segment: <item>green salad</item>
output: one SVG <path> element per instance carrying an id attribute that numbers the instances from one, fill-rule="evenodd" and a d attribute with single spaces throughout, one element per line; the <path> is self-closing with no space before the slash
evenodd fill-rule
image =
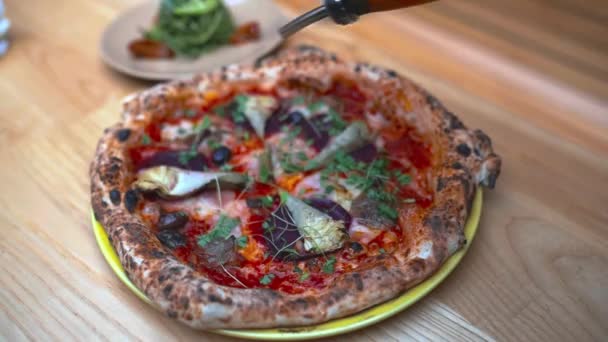
<path id="1" fill-rule="evenodd" d="M 145 38 L 163 43 L 178 55 L 192 58 L 197 57 L 206 52 L 228 43 L 235 30 L 235 25 L 230 13 L 221 0 L 162 0 L 157 21 L 153 27 L 145 33 Z"/>

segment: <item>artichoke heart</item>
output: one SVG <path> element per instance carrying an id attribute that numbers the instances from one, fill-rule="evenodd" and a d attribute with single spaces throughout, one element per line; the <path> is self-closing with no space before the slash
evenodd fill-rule
<path id="1" fill-rule="evenodd" d="M 346 241 L 348 236 L 344 226 L 343 221 L 335 220 L 328 215 L 320 211 L 298 199 L 285 193 L 286 197 L 285 204 L 289 210 L 300 234 L 303 238 L 304 244 L 304 248 L 307 252 L 320 253 L 330 252 L 342 247 Z"/>
<path id="2" fill-rule="evenodd" d="M 366 144 L 370 139 L 370 133 L 366 124 L 360 121 L 356 121 L 351 124 L 342 132 L 338 135 L 322 150 L 313 159 L 308 162 L 308 168 L 313 169 L 326 164 L 328 162 L 334 157 L 337 152 L 341 151 L 349 152 Z"/>
<path id="3" fill-rule="evenodd" d="M 264 138 L 264 136 L 266 121 L 272 114 L 278 103 L 276 99 L 271 96 L 248 96 L 243 109 L 243 114 L 245 115 L 259 137 Z"/>
<path id="4" fill-rule="evenodd" d="M 233 189 L 245 186 L 248 181 L 248 176 L 237 173 L 229 172 L 201 172 L 186 170 L 174 167 L 164 166 L 158 166 L 140 171 L 134 184 L 136 188 L 145 191 L 155 191 L 160 195 L 166 197 L 181 197 L 189 195 L 207 186 L 219 186 L 223 189 L 229 188 Z"/>

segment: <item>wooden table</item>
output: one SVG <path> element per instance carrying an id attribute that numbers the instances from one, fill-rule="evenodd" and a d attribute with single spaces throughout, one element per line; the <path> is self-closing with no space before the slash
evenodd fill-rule
<path id="1" fill-rule="evenodd" d="M 462 264 L 439 288 L 412 308 L 378 325 L 345 337 L 352 340 L 475 339 L 571 341 L 608 340 L 608 8 L 603 0 L 477 0 L 445 0 L 421 8 L 369 17 L 347 29 L 321 23 L 293 39 L 290 44 L 304 42 L 317 44 L 348 57 L 391 67 L 430 89 L 470 126 L 484 129 L 494 140 L 496 151 L 504 158 L 504 167 L 496 190 L 486 193 L 480 230 Z M 88 166 L 101 130 L 118 120 L 119 102 L 122 96 L 150 85 L 115 73 L 100 62 L 97 46 L 102 29 L 121 10 L 133 2 L 121 0 L 78 1 L 74 0 L 36 1 L 8 0 L 5 5 L 14 24 L 11 48 L 0 64 L 0 340 L 115 340 L 224 339 L 218 336 L 188 329 L 148 307 L 121 284 L 105 262 L 96 245 L 90 226 Z M 318 2 L 302 0 L 280 0 L 280 4 L 292 15 Z"/>

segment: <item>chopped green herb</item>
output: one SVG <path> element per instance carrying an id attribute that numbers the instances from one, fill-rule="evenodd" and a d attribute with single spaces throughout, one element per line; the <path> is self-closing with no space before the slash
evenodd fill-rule
<path id="1" fill-rule="evenodd" d="M 302 96 L 297 96 L 293 98 L 291 102 L 295 105 L 304 105 L 305 103 L 305 98 Z"/>
<path id="2" fill-rule="evenodd" d="M 213 110 L 214 113 L 219 116 L 224 117 L 226 114 L 225 109 L 226 111 L 226 105 L 221 105 L 214 107 Z"/>
<path id="3" fill-rule="evenodd" d="M 229 172 L 233 170 L 234 166 L 229 164 L 225 164 L 220 167 L 221 172 L 222 171 Z"/>
<path id="4" fill-rule="evenodd" d="M 271 156 L 269 151 L 268 149 L 262 153 L 259 158 L 259 173 L 260 181 L 263 183 L 268 183 L 270 180 L 272 175 L 271 172 L 272 163 L 271 160 Z"/>
<path id="5" fill-rule="evenodd" d="M 199 154 L 197 150 L 189 149 L 191 150 L 179 152 L 178 157 L 178 159 L 179 163 L 185 166 L 186 165 Z"/>
<path id="6" fill-rule="evenodd" d="M 304 272 L 306 273 L 301 274 L 299 278 L 299 281 L 302 282 L 307 280 L 308 278 L 309 280 L 310 274 L 308 272 Z"/>
<path id="7" fill-rule="evenodd" d="M 294 268 L 294 272 L 298 274 L 303 274 L 303 270 L 296 265 Z"/>
<path id="8" fill-rule="evenodd" d="M 264 223 L 263 221 L 262 227 L 265 231 L 269 231 L 273 230 L 273 226 L 267 221 L 265 221 Z"/>
<path id="9" fill-rule="evenodd" d="M 188 109 L 184 111 L 184 114 L 188 117 L 192 117 L 196 116 L 197 112 L 196 110 L 192 109 Z"/>
<path id="10" fill-rule="evenodd" d="M 312 113 L 318 112 L 327 107 L 327 106 L 328 105 L 321 101 L 318 101 L 308 106 L 308 108 Z"/>
<path id="11" fill-rule="evenodd" d="M 386 252 L 384 248 L 380 248 L 379 251 L 380 254 L 385 254 Z"/>
<path id="12" fill-rule="evenodd" d="M 231 231 L 239 224 L 240 220 L 235 218 L 232 218 L 222 214 L 217 222 L 211 231 L 198 237 L 198 246 L 205 247 L 209 243 L 214 240 L 219 239 L 227 239 L 230 235 Z"/>
<path id="13" fill-rule="evenodd" d="M 272 196 L 268 195 L 260 198 L 262 205 L 262 206 L 267 207 L 272 207 L 274 202 L 274 200 Z"/>
<path id="14" fill-rule="evenodd" d="M 336 260 L 335 256 L 331 255 L 324 264 L 322 268 L 323 272 L 329 274 L 333 273 L 334 272 Z"/>
<path id="15" fill-rule="evenodd" d="M 380 203 L 378 206 L 379 213 L 386 217 L 392 220 L 396 220 L 398 217 L 398 211 L 385 203 Z"/>
<path id="16" fill-rule="evenodd" d="M 151 144 L 152 141 L 149 135 L 145 133 L 142 136 L 142 143 L 143 145 L 147 145 Z"/>
<path id="17" fill-rule="evenodd" d="M 199 133 L 204 131 L 208 129 L 211 125 L 211 121 L 209 117 L 207 115 L 194 129 L 195 132 Z"/>
<path id="18" fill-rule="evenodd" d="M 217 140 L 209 138 L 206 142 L 208 147 L 211 149 L 215 149 L 222 146 L 221 145 Z"/>
<path id="19" fill-rule="evenodd" d="M 182 127 L 180 127 L 177 129 L 177 133 L 180 135 L 182 135 L 186 134 L 187 131 Z"/>
<path id="20" fill-rule="evenodd" d="M 275 275 L 271 273 L 264 275 L 260 280 L 260 284 L 264 285 L 268 285 L 275 277 Z"/>
<path id="21" fill-rule="evenodd" d="M 247 103 L 249 99 L 249 97 L 245 95 L 239 95 L 235 97 L 235 101 L 237 105 L 237 109 L 232 112 L 232 117 L 235 123 L 243 123 L 247 121 L 247 119 L 244 113 L 246 109 Z"/>
<path id="22" fill-rule="evenodd" d="M 281 204 L 282 204 L 286 203 L 287 199 L 288 199 L 289 195 L 286 191 L 279 191 L 280 199 Z"/>
<path id="23" fill-rule="evenodd" d="M 301 161 L 305 161 L 305 160 L 309 159 L 307 155 L 302 151 L 296 153 L 296 157 Z"/>
<path id="24" fill-rule="evenodd" d="M 247 246 L 248 242 L 248 237 L 246 236 L 242 236 L 238 238 L 237 237 L 236 243 L 239 248 L 245 248 Z"/>
<path id="25" fill-rule="evenodd" d="M 324 190 L 325 194 L 329 194 L 333 192 L 335 189 L 335 187 L 331 185 L 329 185 L 324 188 Z"/>

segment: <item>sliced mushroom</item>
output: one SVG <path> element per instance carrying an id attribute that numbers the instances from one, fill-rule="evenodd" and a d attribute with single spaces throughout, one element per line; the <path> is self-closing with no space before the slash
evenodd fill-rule
<path id="1" fill-rule="evenodd" d="M 346 231 L 344 222 L 340 220 L 335 220 L 330 216 L 300 200 L 284 192 L 285 204 L 289 210 L 300 234 L 303 238 L 305 250 L 310 252 L 319 253 L 329 252 L 341 248 L 346 241 L 348 236 Z"/>
<path id="2" fill-rule="evenodd" d="M 349 152 L 358 148 L 366 144 L 370 139 L 370 133 L 365 123 L 357 121 L 349 125 L 343 132 L 338 135 L 314 158 L 308 162 L 308 169 L 313 169 L 325 164 L 333 158 L 337 152 L 341 151 Z"/>
<path id="3" fill-rule="evenodd" d="M 231 188 L 229 189 L 239 188 L 245 186 L 249 180 L 248 176 L 237 173 L 229 172 L 203 172 L 191 171 L 173 167 L 163 166 L 153 167 L 139 172 L 137 181 L 134 184 L 137 189 L 144 191 L 153 191 L 164 197 L 181 197 L 189 195 L 208 186 L 215 186 L 218 184 L 222 189 Z"/>
<path id="4" fill-rule="evenodd" d="M 267 119 L 271 116 L 278 104 L 277 100 L 271 96 L 248 96 L 243 109 L 243 113 L 246 117 L 258 136 L 264 139 L 264 132 Z"/>

